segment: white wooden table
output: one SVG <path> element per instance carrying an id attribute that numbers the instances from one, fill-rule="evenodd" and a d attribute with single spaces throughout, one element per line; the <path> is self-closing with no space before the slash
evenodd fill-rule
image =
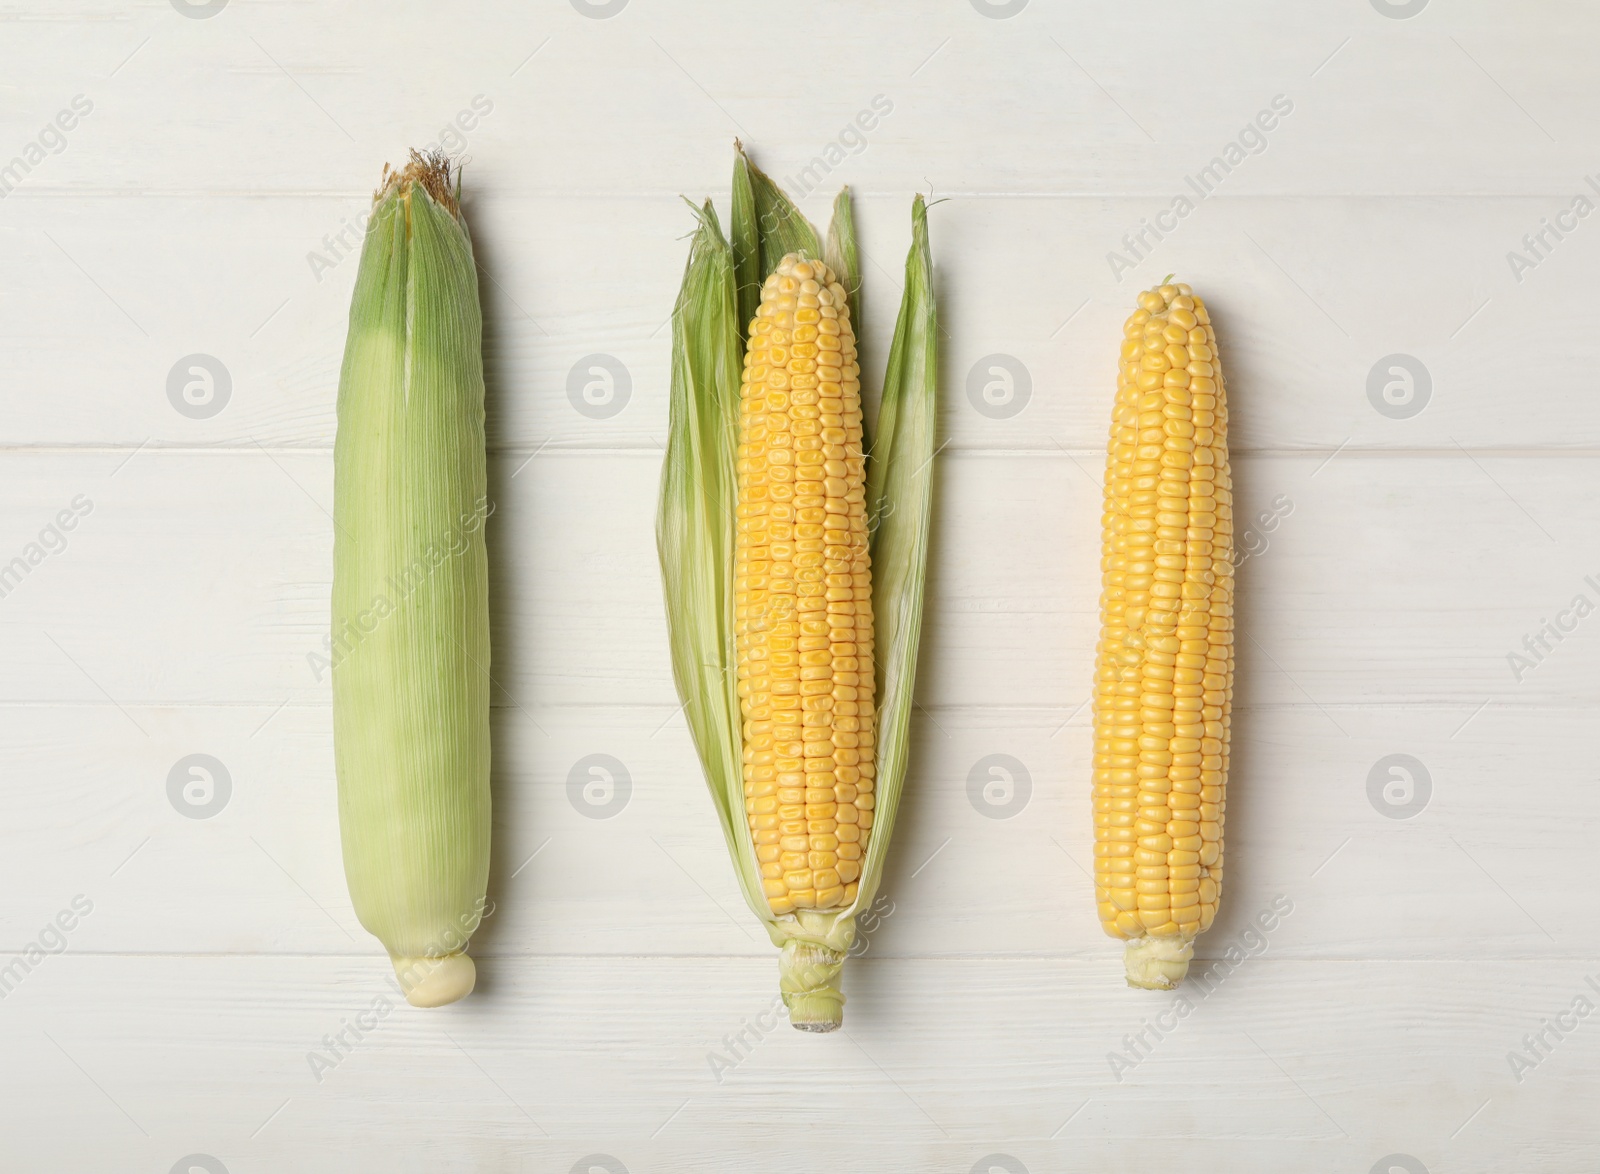
<path id="1" fill-rule="evenodd" d="M 1600 566 L 1599 216 L 1568 213 L 1600 184 L 1599 12 L 1577 0 L 1271 3 L 968 2 L 786 5 L 695 0 L 491 0 L 468 4 L 231 0 L 0 0 L 0 541 L 0 587 L 0 1167 L 7 1171 L 913 1171 L 1569 1171 L 1600 1158 L 1600 1018 L 1567 1012 L 1600 1003 L 1595 867 Z M 946 340 L 937 529 L 911 778 L 885 888 L 892 906 L 849 971 L 845 1030 L 805 1037 L 772 1018 L 775 954 L 741 903 L 670 681 L 651 519 L 666 419 L 669 315 L 692 222 L 678 195 L 726 197 L 735 135 L 781 180 L 842 143 L 803 206 L 820 219 L 840 182 L 855 188 L 865 250 L 868 384 L 882 371 L 915 190 L 929 191 Z M 328 614 L 333 413 L 358 222 L 383 163 L 434 141 L 467 155 L 467 208 L 484 268 L 493 499 L 497 911 L 477 937 L 481 990 L 448 1011 L 389 1010 L 329 1067 L 327 1037 L 393 998 L 386 961 L 348 906 L 337 843 L 327 681 L 312 669 Z M 1240 654 L 1224 912 L 1200 948 L 1225 977 L 1178 1017 L 1173 996 L 1129 991 L 1091 903 L 1087 695 L 1097 620 L 1099 477 L 1120 327 L 1136 291 L 1174 271 L 1212 302 L 1230 375 L 1241 532 Z M 567 380 L 609 359 L 626 372 L 627 398 L 612 415 L 576 410 Z M 570 797 L 592 754 L 620 761 L 632 790 L 609 816 Z M 980 792 L 992 763 L 1012 760 L 1013 800 Z M 1122 241 L 1147 223 L 1171 228 L 1134 255 Z M 878 101 L 871 132 L 842 133 Z"/>

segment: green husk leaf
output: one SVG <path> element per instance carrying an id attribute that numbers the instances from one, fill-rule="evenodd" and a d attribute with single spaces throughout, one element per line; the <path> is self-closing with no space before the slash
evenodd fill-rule
<path id="1" fill-rule="evenodd" d="M 919 194 L 912 206 L 913 241 L 906 260 L 904 292 L 887 365 L 876 432 L 867 467 L 867 499 L 872 537 L 873 608 L 880 652 L 877 659 L 878 737 L 877 802 L 856 905 L 869 905 L 878 888 L 909 760 L 909 721 L 914 695 L 931 525 L 933 468 L 937 415 L 937 317 L 925 202 Z"/>
<path id="2" fill-rule="evenodd" d="M 729 235 L 736 289 L 737 325 L 741 353 L 748 340 L 748 331 L 759 307 L 760 289 L 765 276 L 761 267 L 760 235 L 751 170 L 752 166 L 736 139 L 736 157 L 732 182 L 730 229 Z"/>
<path id="3" fill-rule="evenodd" d="M 846 290 L 851 321 L 855 326 L 859 346 L 861 341 L 860 332 L 861 314 L 860 291 L 862 286 L 852 201 L 849 188 L 844 187 L 834 201 L 823 260 L 834 272 Z"/>
<path id="4" fill-rule="evenodd" d="M 736 493 L 735 458 L 743 348 L 739 335 L 735 283 L 736 255 L 724 238 L 710 200 L 695 210 L 698 220 L 674 315 L 668 446 L 663 466 L 657 522 L 657 547 L 662 570 L 674 679 L 747 903 L 757 915 L 768 914 L 744 812 L 741 751 L 742 741 L 734 642 L 733 582 Z"/>
<path id="5" fill-rule="evenodd" d="M 808 258 L 823 259 L 821 245 L 815 228 L 774 181 L 751 161 L 741 145 L 736 142 L 731 233 L 740 291 L 739 302 L 741 341 L 747 341 L 746 332 L 759 304 L 761 285 L 767 275 L 775 271 L 785 255 L 794 252 Z"/>
<path id="6" fill-rule="evenodd" d="M 738 303 L 741 342 L 748 342 L 748 327 L 759 306 L 761 284 L 789 252 L 823 260 L 837 275 L 847 291 L 851 318 L 859 333 L 861 280 L 852 202 L 848 187 L 843 188 L 835 199 L 825 244 L 821 242 L 815 228 L 786 195 L 746 154 L 738 143 L 732 187 L 731 241 L 739 296 Z"/>
<path id="7" fill-rule="evenodd" d="M 748 344 L 748 328 L 758 310 L 762 283 L 790 251 L 822 260 L 834 271 L 847 293 L 850 315 L 856 331 L 858 346 L 862 344 L 859 251 L 849 187 L 842 188 L 835 199 L 825 243 L 819 248 L 817 230 L 776 184 L 751 161 L 738 143 L 732 186 L 732 214 L 730 238 L 735 260 L 741 345 Z"/>

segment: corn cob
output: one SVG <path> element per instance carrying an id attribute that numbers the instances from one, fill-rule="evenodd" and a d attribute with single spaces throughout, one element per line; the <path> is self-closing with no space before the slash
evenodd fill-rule
<path id="1" fill-rule="evenodd" d="M 865 455 L 855 334 L 859 313 L 854 223 L 847 190 L 837 198 L 826 245 L 785 194 L 740 151 L 735 168 L 730 239 L 724 238 L 710 201 L 696 210 L 699 222 L 674 317 L 671 418 L 657 526 L 675 681 L 744 897 L 780 950 L 779 983 L 792 1025 L 806 1031 L 831 1031 L 842 1023 L 841 971 L 855 938 L 856 915 L 877 895 L 907 764 L 932 506 L 938 332 L 924 201 L 914 199 L 905 288 L 888 359 L 870 456 Z"/>
<path id="2" fill-rule="evenodd" d="M 1095 886 L 1100 920 L 1108 935 L 1129 940 L 1125 962 L 1130 986 L 1171 990 L 1185 975 L 1196 935 L 1211 926 L 1217 910 L 1223 871 L 1222 838 L 1233 669 L 1233 531 L 1224 383 L 1207 308 L 1187 284 L 1167 284 L 1139 294 L 1138 308 L 1126 322 L 1104 488 L 1101 627 L 1094 697 Z"/>
<path id="3" fill-rule="evenodd" d="M 465 996 L 474 986 L 476 968 L 463 949 L 483 914 L 490 846 L 489 627 L 484 519 L 487 515 L 481 324 L 474 260 L 446 159 L 413 154 L 408 167 L 385 175 L 363 243 L 340 382 L 334 463 L 333 722 L 343 855 L 349 892 L 360 920 L 387 948 L 406 998 L 416 1006 L 436 1006 Z"/>
<path id="4" fill-rule="evenodd" d="M 763 285 L 759 311 L 750 325 L 741 398 L 738 462 L 736 625 L 746 810 L 769 905 L 774 914 L 839 908 L 854 901 L 873 815 L 874 737 L 873 636 L 859 370 L 845 289 L 825 264 L 790 253 Z"/>

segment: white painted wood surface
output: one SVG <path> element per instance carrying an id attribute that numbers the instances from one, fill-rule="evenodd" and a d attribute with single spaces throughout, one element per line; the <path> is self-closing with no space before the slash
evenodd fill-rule
<path id="1" fill-rule="evenodd" d="M 1378 1 L 1030 4 L 1006 20 L 983 15 L 984 0 L 812 5 L 798 27 L 780 3 L 632 0 L 606 20 L 563 0 L 442 5 L 234 0 L 205 20 L 166 0 L 0 0 L 0 168 L 81 94 L 94 106 L 0 203 L 0 563 L 78 500 L 89 510 L 0 605 L 0 968 L 80 895 L 94 907 L 0 1002 L 0 1169 L 7 1171 L 1031 1171 L 1573 1171 L 1599 1159 L 1600 1019 L 1583 1018 L 1535 1055 L 1524 1041 L 1600 984 L 1592 839 L 1600 813 L 1593 749 L 1598 619 L 1516 667 L 1508 658 L 1581 595 L 1600 606 L 1600 358 L 1591 281 L 1600 217 L 1585 217 L 1518 280 L 1506 256 L 1600 175 L 1600 96 L 1591 79 L 1600 12 L 1578 2 L 1433 2 L 1398 20 Z M 867 366 L 879 371 L 898 293 L 910 192 L 930 189 L 945 345 L 938 523 L 912 772 L 885 891 L 893 907 L 849 971 L 846 1030 L 816 1039 L 771 1024 L 774 954 L 741 904 L 670 683 L 651 526 L 665 419 L 669 315 L 691 221 L 678 195 L 725 197 L 735 134 L 775 177 L 794 176 L 880 93 L 894 109 L 802 204 L 820 218 L 840 181 L 854 185 L 867 255 Z M 480 94 L 493 108 L 466 137 L 468 210 L 484 267 L 494 500 L 496 911 L 476 940 L 483 988 L 455 1009 L 394 1012 L 319 1082 L 306 1056 L 389 991 L 383 957 L 350 912 L 337 849 L 327 688 L 308 663 L 327 621 L 333 404 L 354 260 L 315 273 L 308 257 L 361 213 L 383 162 L 430 141 Z M 1098 477 L 1118 330 L 1136 289 L 1173 270 L 1203 289 L 1215 308 L 1231 376 L 1241 528 L 1273 508 L 1285 514 L 1240 571 L 1240 659 L 1225 909 L 1200 954 L 1246 959 L 1182 1019 L 1157 1020 L 1174 999 L 1123 988 L 1119 946 L 1098 932 L 1088 888 L 1087 692 L 1096 620 Z M 1122 281 L 1106 258 L 1281 93 L 1294 111 Z M 632 397 L 611 419 L 587 419 L 566 398 L 568 371 L 597 352 L 628 368 Z M 168 370 L 195 352 L 219 358 L 233 381 L 225 409 L 196 420 L 168 402 Z M 633 792 L 618 816 L 594 820 L 568 800 L 568 772 L 595 752 L 624 762 Z M 167 798 L 173 764 L 199 752 L 225 764 L 232 794 L 214 817 L 186 819 Z M 1421 361 L 1433 388 L 1422 412 L 1391 419 L 1368 400 L 1368 371 L 1396 352 Z M 976 410 L 967 373 L 995 353 L 1027 368 L 1032 396 L 1008 419 Z M 970 773 L 992 753 L 1024 763 L 1030 796 L 1009 819 L 972 801 Z M 1369 797 L 1369 773 L 1395 753 L 1424 764 L 1426 800 L 1409 819 Z M 1107 1060 L 1151 1022 L 1177 1024 L 1131 1067 Z M 1279 895 L 1294 907 L 1265 934 L 1251 926 Z"/>

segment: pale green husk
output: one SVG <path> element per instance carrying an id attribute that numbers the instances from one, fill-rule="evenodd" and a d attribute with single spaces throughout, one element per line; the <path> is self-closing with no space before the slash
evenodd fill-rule
<path id="1" fill-rule="evenodd" d="M 860 339 L 859 259 L 848 191 L 839 195 L 825 246 L 814 229 L 775 184 L 739 150 L 734 173 L 731 241 L 724 238 L 710 200 L 696 210 L 698 222 L 674 317 L 670 422 L 657 526 L 675 680 L 745 899 L 780 949 L 780 987 L 795 1027 L 825 1031 L 839 1026 L 844 998 L 837 979 L 854 936 L 856 913 L 871 904 L 880 882 L 909 758 L 909 720 L 915 681 L 930 525 L 936 416 L 937 328 L 925 203 L 914 199 L 905 289 L 886 371 L 875 436 L 868 451 L 868 506 L 872 537 L 879 724 L 875 818 L 855 904 L 844 910 L 777 916 L 767 906 L 744 810 L 733 607 L 735 460 L 744 331 L 756 311 L 762 279 L 791 251 L 826 260 L 850 291 L 853 322 Z"/>
<path id="2" fill-rule="evenodd" d="M 472 249 L 444 161 L 413 156 L 411 167 L 384 180 L 367 230 L 353 296 L 338 398 L 338 428 L 334 454 L 333 715 L 341 833 L 347 881 L 357 916 L 389 951 L 405 992 L 419 1006 L 451 1001 L 470 991 L 475 971 L 462 950 L 483 915 L 490 846 L 489 624 L 484 520 L 487 514 L 481 319 Z"/>

